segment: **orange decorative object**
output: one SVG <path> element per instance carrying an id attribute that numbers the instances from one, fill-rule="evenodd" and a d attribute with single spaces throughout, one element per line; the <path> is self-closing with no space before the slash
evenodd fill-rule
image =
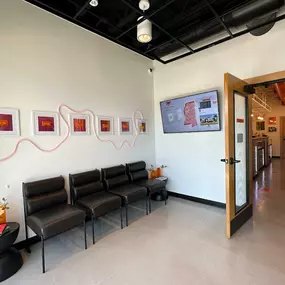
<path id="1" fill-rule="evenodd" d="M 4 212 L 0 217 L 0 224 L 6 223 L 6 210 L 4 210 Z M 2 210 L 1 206 L 0 209 L 1 210 Z"/>
<path id="2" fill-rule="evenodd" d="M 162 175 L 162 169 L 161 168 L 157 168 L 156 171 L 156 177 L 161 177 Z"/>
<path id="3" fill-rule="evenodd" d="M 156 178 L 156 170 L 155 172 L 154 170 L 150 172 L 150 178 L 152 179 Z"/>

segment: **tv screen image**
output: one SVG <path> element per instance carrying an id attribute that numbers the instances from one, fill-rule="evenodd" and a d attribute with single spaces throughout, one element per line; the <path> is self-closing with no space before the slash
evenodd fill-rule
<path id="1" fill-rule="evenodd" d="M 197 132 L 210 131 L 217 131 L 221 130 L 219 112 L 218 93 L 216 90 L 203 93 L 167 100 L 160 102 L 161 111 L 163 127 L 164 133 Z"/>

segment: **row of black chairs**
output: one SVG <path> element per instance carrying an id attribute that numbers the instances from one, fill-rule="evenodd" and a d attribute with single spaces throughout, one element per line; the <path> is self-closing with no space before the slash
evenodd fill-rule
<path id="1" fill-rule="evenodd" d="M 95 220 L 100 217 L 115 210 L 120 209 L 121 223 L 121 228 L 123 228 L 123 208 L 125 208 L 126 218 L 126 226 L 128 226 L 128 205 L 144 198 L 146 202 L 146 214 L 151 213 L 151 195 L 157 192 L 162 192 L 167 203 L 166 197 L 165 182 L 153 179 L 148 179 L 148 173 L 146 169 L 146 165 L 144 161 L 141 161 L 133 163 L 106 168 L 104 168 L 100 171 L 96 170 L 75 174 L 69 174 L 71 203 L 69 205 L 64 180 L 62 176 L 54 178 L 26 183 L 23 183 L 23 193 L 24 203 L 26 239 L 28 239 L 28 226 L 41 238 L 42 248 L 42 269 L 45 274 L 45 254 L 44 241 L 53 236 L 66 231 L 77 226 L 84 226 L 84 233 L 85 249 L 87 249 L 86 226 L 86 218 L 90 218 L 92 222 L 92 228 L 93 244 L 95 244 Z M 26 250 L 30 253 L 30 247 Z"/>

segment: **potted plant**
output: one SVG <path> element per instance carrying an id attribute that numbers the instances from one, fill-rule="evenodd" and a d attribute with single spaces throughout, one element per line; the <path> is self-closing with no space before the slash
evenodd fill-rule
<path id="1" fill-rule="evenodd" d="M 168 166 L 164 165 L 162 165 L 156 169 L 156 177 L 161 177 L 162 175 L 162 169 L 166 168 Z"/>
<path id="2" fill-rule="evenodd" d="M 6 223 L 6 210 L 8 210 L 9 209 L 8 204 L 8 203 L 7 199 L 3 198 L 2 199 L 1 201 L 0 199 L 0 224 Z"/>
<path id="3" fill-rule="evenodd" d="M 156 178 L 156 171 L 153 165 L 152 164 L 148 170 L 150 175 L 151 180 L 152 179 Z"/>

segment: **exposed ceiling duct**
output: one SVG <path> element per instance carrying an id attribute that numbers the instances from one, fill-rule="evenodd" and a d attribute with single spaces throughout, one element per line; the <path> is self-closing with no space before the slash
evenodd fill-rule
<path id="1" fill-rule="evenodd" d="M 246 25 L 248 29 L 250 29 L 262 24 L 264 24 L 268 22 L 277 18 L 277 12 L 276 12 L 271 13 L 271 14 L 256 18 Z M 254 36 L 260 36 L 265 34 L 271 30 L 275 24 L 275 22 L 272 22 L 272 23 L 250 31 L 250 34 Z"/>
<path id="2" fill-rule="evenodd" d="M 268 17 L 274 17 L 275 12 L 283 6 L 284 6 L 284 0 L 255 0 L 250 3 L 226 15 L 222 18 L 223 22 L 227 25 L 228 28 L 232 28 L 247 24 L 250 26 L 253 26 L 263 20 L 266 15 L 266 21 L 268 21 Z M 193 44 L 198 41 L 206 39 L 211 36 L 218 34 L 224 31 L 223 26 L 214 19 L 203 26 L 199 27 L 180 37 L 180 40 L 189 45 Z M 155 50 L 155 55 L 160 58 L 170 54 L 182 48 L 180 43 L 176 42 L 171 42 Z M 270 26 L 267 26 L 261 30 L 256 30 L 256 35 L 261 35 L 268 31 L 272 28 L 274 24 Z M 260 20 L 259 17 L 263 17 Z"/>

